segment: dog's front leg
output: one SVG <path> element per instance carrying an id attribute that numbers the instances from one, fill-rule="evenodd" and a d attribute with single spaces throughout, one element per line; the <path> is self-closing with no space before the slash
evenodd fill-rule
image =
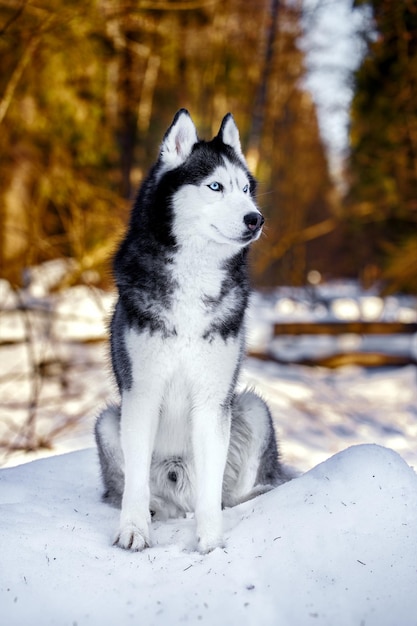
<path id="1" fill-rule="evenodd" d="M 115 539 L 114 544 L 122 548 L 138 551 L 150 546 L 150 496 L 149 477 L 152 454 L 159 415 L 159 393 L 150 389 L 144 390 L 142 384 L 142 389 L 135 386 L 129 391 L 124 391 L 122 395 L 121 418 L 121 441 L 124 458 L 125 481 L 119 529 Z"/>
<path id="2" fill-rule="evenodd" d="M 193 448 L 196 477 L 196 494 L 195 513 L 197 528 L 198 549 L 202 553 L 207 553 L 223 545 L 222 522 L 222 486 L 229 442 L 231 417 L 230 411 L 221 409 L 217 406 L 210 407 L 206 405 L 204 409 L 194 411 L 193 418 Z"/>

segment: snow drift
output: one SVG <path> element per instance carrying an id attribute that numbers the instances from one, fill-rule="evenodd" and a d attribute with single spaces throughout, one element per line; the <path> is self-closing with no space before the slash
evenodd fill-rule
<path id="1" fill-rule="evenodd" d="M 417 625 L 417 476 L 395 451 L 373 445 L 359 445 L 343 451 L 298 478 L 254 500 L 224 512 L 226 547 L 203 556 L 194 551 L 193 518 L 154 524 L 154 547 L 141 553 L 128 553 L 111 546 L 111 537 L 117 525 L 118 512 L 101 502 L 97 460 L 95 450 L 75 452 L 0 471 L 0 601 L 2 622 L 9 626 L 38 625 L 169 625 L 198 622 L 216 625 L 345 625 L 406 626 Z"/>

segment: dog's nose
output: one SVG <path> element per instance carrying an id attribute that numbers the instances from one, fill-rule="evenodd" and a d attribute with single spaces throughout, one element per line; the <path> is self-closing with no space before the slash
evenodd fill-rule
<path id="1" fill-rule="evenodd" d="M 264 222 L 264 218 L 260 213 L 256 212 L 252 212 L 244 216 L 244 222 L 248 229 L 253 232 L 257 230 L 262 226 Z"/>

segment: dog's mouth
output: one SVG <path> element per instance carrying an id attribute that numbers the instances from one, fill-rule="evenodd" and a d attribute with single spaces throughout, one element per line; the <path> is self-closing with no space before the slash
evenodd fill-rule
<path id="1" fill-rule="evenodd" d="M 241 237 L 241 241 L 244 242 L 252 241 L 258 238 L 261 232 L 261 228 L 260 228 L 255 231 L 250 231 L 246 233 Z"/>
<path id="2" fill-rule="evenodd" d="M 261 235 L 262 227 L 255 230 L 247 230 L 239 237 L 231 237 L 224 234 L 216 225 L 212 224 L 210 225 L 219 236 L 226 242 L 241 245 L 246 245 L 257 239 Z"/>

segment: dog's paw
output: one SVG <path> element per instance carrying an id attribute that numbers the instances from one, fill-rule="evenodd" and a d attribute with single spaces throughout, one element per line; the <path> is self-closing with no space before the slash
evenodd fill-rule
<path id="1" fill-rule="evenodd" d="M 206 554 L 217 548 L 223 548 L 225 545 L 223 540 L 222 523 L 222 514 L 221 509 L 213 511 L 200 511 L 197 515 L 196 511 L 197 525 L 197 548 L 200 553 Z"/>
<path id="2" fill-rule="evenodd" d="M 151 543 L 148 534 L 131 523 L 120 528 L 114 540 L 113 545 L 117 546 L 124 549 L 138 552 L 150 547 Z"/>
<path id="3" fill-rule="evenodd" d="M 199 536 L 197 539 L 197 547 L 198 551 L 202 554 L 207 554 L 211 552 L 217 548 L 224 548 L 225 544 L 222 536 L 209 536 Z"/>

